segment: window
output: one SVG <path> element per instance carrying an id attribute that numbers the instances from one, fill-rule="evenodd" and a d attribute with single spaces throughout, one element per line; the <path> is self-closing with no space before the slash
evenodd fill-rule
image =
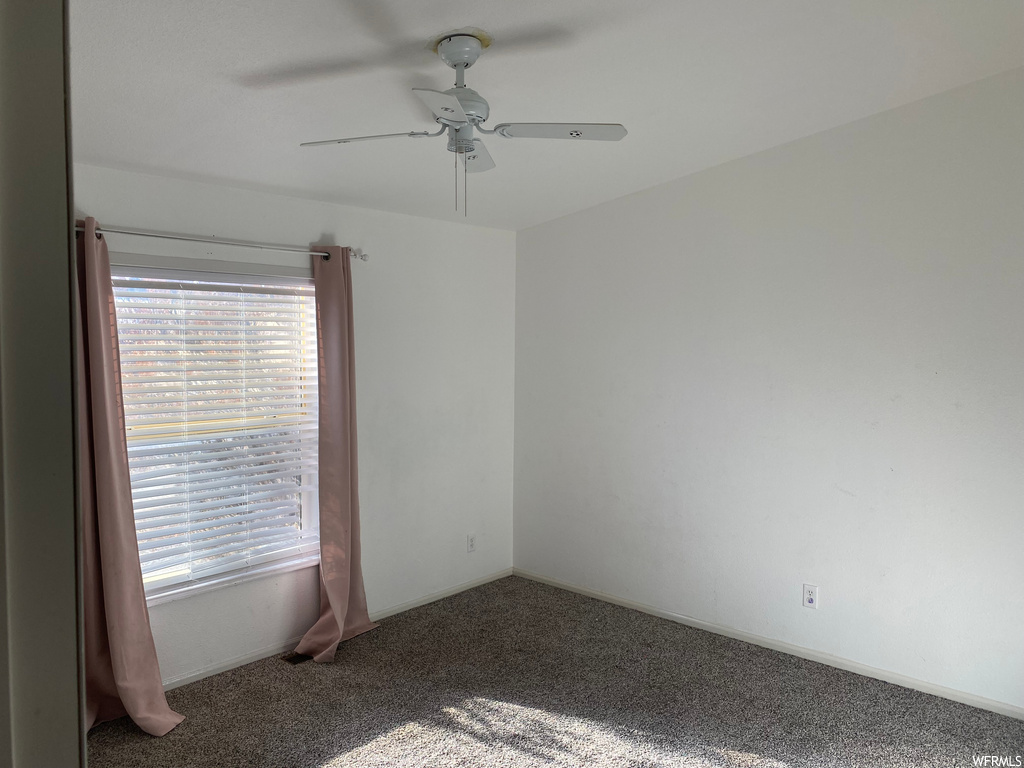
<path id="1" fill-rule="evenodd" d="M 311 281 L 115 268 L 113 280 L 132 495 L 142 571 L 147 593 L 151 597 L 285 561 L 313 557 L 317 554 L 317 378 L 315 300 Z"/>

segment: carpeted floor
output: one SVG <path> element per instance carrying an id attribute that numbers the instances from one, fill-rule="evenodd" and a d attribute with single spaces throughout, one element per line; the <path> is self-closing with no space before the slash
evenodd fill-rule
<path id="1" fill-rule="evenodd" d="M 378 629 L 342 645 L 335 663 L 291 665 L 273 657 L 170 691 L 168 701 L 188 719 L 163 739 L 150 738 L 125 719 L 96 727 L 89 736 L 89 766 L 300 768 L 553 766 L 686 767 L 907 766 L 972 766 L 974 755 L 1024 756 L 1023 722 L 698 630 L 512 576 L 388 619 Z"/>

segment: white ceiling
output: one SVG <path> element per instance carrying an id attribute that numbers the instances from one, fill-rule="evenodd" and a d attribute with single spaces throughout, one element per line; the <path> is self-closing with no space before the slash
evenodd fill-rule
<path id="1" fill-rule="evenodd" d="M 484 28 L 495 40 L 465 79 L 491 103 L 490 126 L 500 122 L 623 122 L 630 134 L 618 143 L 485 139 L 498 168 L 469 178 L 468 224 L 520 229 L 997 73 L 1024 65 L 1024 4 L 1019 0 L 560 0 L 320 0 L 260 1 L 70 0 L 73 146 L 75 161 L 221 183 L 454 221 L 454 168 L 443 139 L 403 139 L 299 149 L 298 142 L 346 136 L 430 129 L 432 117 L 409 87 L 449 88 L 453 73 L 427 49 L 427 41 L 445 31 L 470 26 Z M 342 70 L 336 74 L 299 79 L 309 68 Z M 401 55 L 399 66 L 388 66 L 389 50 Z"/>

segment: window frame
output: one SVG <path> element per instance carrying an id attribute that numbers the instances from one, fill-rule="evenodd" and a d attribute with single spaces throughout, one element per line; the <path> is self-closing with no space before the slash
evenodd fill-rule
<path id="1" fill-rule="evenodd" d="M 285 287 L 289 285 L 313 285 L 312 268 L 267 263 L 142 254 L 119 251 L 110 253 L 112 279 L 124 277 L 148 277 L 172 282 L 177 280 L 242 284 L 260 282 Z M 316 530 L 315 535 L 299 553 L 203 577 L 165 584 L 146 589 L 146 604 L 151 606 L 169 602 L 284 573 L 318 566 L 320 562 L 319 535 L 319 505 L 309 503 L 309 492 L 303 492 L 301 506 L 302 530 Z"/>

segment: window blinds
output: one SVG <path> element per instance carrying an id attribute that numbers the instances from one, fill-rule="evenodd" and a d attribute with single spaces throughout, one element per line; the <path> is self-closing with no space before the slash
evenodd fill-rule
<path id="1" fill-rule="evenodd" d="M 113 280 L 132 494 L 142 570 L 148 595 L 167 587 L 317 551 L 317 378 L 315 300 L 311 283 L 280 284 L 277 278 L 247 278 L 249 283 L 229 282 L 230 278 L 168 279 L 116 271 Z"/>

